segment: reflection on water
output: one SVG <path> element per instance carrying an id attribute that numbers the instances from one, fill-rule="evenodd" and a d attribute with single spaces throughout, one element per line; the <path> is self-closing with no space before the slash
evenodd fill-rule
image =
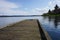
<path id="1" fill-rule="evenodd" d="M 52 21 L 53 21 L 55 29 L 56 28 L 57 28 L 60 22 L 60 16 L 54 16 L 50 17 L 49 15 L 48 20 L 49 18 L 49 22 Z"/>
<path id="2" fill-rule="evenodd" d="M 50 16 L 52 17 L 48 16 L 49 17 L 46 16 L 42 17 L 44 16 L 40 16 L 36 17 L 0 17 L 0 28 L 2 28 L 7 25 L 13 23 L 17 22 L 28 19 L 38 19 L 42 25 L 42 27 L 46 29 L 46 30 L 49 34 L 51 36 L 52 40 L 60 40 L 60 20 L 59 16 Z"/>
<path id="3" fill-rule="evenodd" d="M 45 17 L 43 18 L 48 20 L 49 24 L 47 26 L 47 23 L 45 27 L 46 29 L 50 35 L 52 39 L 53 40 L 60 40 L 60 16 L 43 16 Z M 44 21 L 48 22 L 46 20 Z M 45 25 L 44 23 L 43 25 Z M 48 27 L 50 28 L 47 28 Z"/>

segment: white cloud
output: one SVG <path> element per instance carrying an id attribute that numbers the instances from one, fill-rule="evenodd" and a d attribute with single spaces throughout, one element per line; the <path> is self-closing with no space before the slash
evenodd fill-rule
<path id="1" fill-rule="evenodd" d="M 38 14 L 38 15 L 42 15 L 44 13 L 48 12 L 48 7 L 44 7 L 46 8 L 36 8 L 32 10 L 32 12 Z"/>
<path id="2" fill-rule="evenodd" d="M 29 10 L 28 8 L 25 8 L 26 11 L 23 11 L 19 10 L 18 11 L 19 7 L 22 7 L 22 5 L 18 6 L 20 5 L 14 4 L 16 3 L 9 2 L 5 0 L 0 0 L 0 15 L 41 15 L 43 13 L 47 12 L 48 8 L 48 7 L 43 8 L 39 8 L 31 9 L 31 11 L 27 12 L 28 9 Z M 16 10 L 12 10 L 12 8 L 17 8 Z"/>
<path id="3" fill-rule="evenodd" d="M 60 6 L 60 0 L 50 0 L 48 3 L 48 5 L 42 8 L 37 8 L 33 9 L 33 13 L 40 14 L 47 13 L 49 9 L 53 10 L 55 5 L 58 4 L 56 5 Z"/>
<path id="4" fill-rule="evenodd" d="M 29 12 L 18 10 L 19 7 L 22 7 L 22 5 L 17 6 L 19 5 L 16 4 L 11 2 L 9 2 L 5 0 L 0 0 L 0 15 L 18 15 L 27 14 Z M 17 8 L 17 10 L 12 10 L 12 8 Z"/>
<path id="5" fill-rule="evenodd" d="M 56 4 L 59 6 L 60 6 L 60 0 L 50 0 L 52 1 L 48 2 L 48 5 L 52 10 Z"/>
<path id="6" fill-rule="evenodd" d="M 18 6 L 13 3 L 8 2 L 4 1 L 0 1 L 0 7 L 7 8 L 18 8 Z"/>
<path id="7" fill-rule="evenodd" d="M 60 0 L 56 0 L 54 1 L 60 2 Z"/>

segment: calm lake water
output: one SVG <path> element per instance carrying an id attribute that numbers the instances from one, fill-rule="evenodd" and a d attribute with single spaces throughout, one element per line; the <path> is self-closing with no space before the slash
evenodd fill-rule
<path id="1" fill-rule="evenodd" d="M 49 34 L 52 39 L 53 40 L 60 40 L 60 18 L 58 17 L 48 17 L 44 16 L 46 17 L 40 16 L 35 16 L 33 17 L 0 17 L 0 28 L 6 27 L 8 25 L 21 21 L 29 19 L 38 19 L 42 26 Z"/>

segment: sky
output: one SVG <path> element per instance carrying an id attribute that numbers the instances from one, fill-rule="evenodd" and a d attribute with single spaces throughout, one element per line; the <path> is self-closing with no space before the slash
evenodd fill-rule
<path id="1" fill-rule="evenodd" d="M 48 12 L 49 9 L 53 10 L 55 5 L 58 4 L 56 5 L 60 6 L 60 0 L 0 0 L 0 15 L 42 15 L 44 13 Z"/>

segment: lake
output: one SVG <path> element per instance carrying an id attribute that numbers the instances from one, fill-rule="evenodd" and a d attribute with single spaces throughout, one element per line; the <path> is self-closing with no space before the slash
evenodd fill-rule
<path id="1" fill-rule="evenodd" d="M 41 16 L 34 16 L 32 17 L 0 17 L 0 29 L 6 27 L 8 25 L 18 22 L 29 19 L 38 19 L 42 26 L 48 33 L 52 39 L 53 40 L 60 40 L 60 18 L 58 17 L 53 16 L 55 17 L 52 16 L 52 17 L 43 16 L 45 17 Z"/>

